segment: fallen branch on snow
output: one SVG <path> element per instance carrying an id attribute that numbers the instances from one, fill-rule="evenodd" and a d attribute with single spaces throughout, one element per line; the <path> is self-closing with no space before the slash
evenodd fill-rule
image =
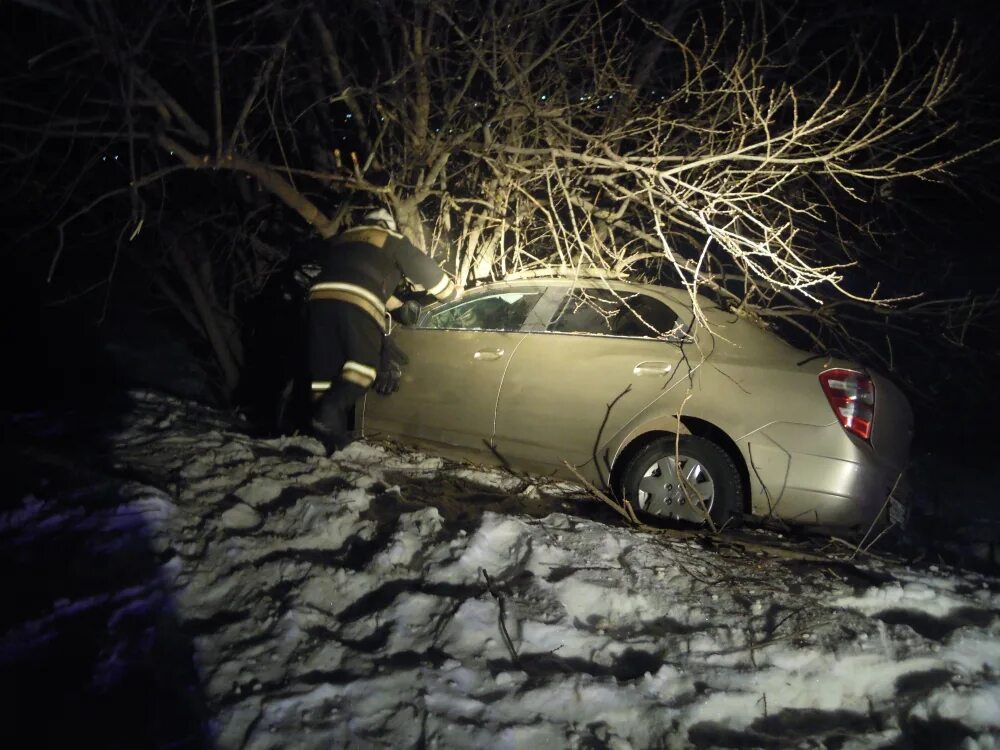
<path id="1" fill-rule="evenodd" d="M 621 505 L 615 501 L 582 476 L 582 474 L 573 466 L 569 462 L 564 460 L 563 463 L 577 478 L 592 495 L 606 504 L 632 524 L 646 528 L 653 528 L 647 526 L 640 521 L 636 515 L 634 510 L 628 500 L 623 498 Z"/>
<path id="2" fill-rule="evenodd" d="M 500 632 L 505 645 L 510 653 L 513 663 L 519 666 L 519 657 L 510 636 L 505 623 L 505 601 L 502 595 L 497 592 L 492 585 L 492 581 L 488 573 L 485 569 L 481 569 L 483 575 L 489 592 L 498 601 L 498 620 Z"/>

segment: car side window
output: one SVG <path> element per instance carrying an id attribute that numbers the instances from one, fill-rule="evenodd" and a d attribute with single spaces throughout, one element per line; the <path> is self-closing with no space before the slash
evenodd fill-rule
<path id="1" fill-rule="evenodd" d="M 542 295 L 543 290 L 531 288 L 514 291 L 488 292 L 473 296 L 467 296 L 457 301 L 434 307 L 426 312 L 417 323 L 417 328 L 442 329 L 508 331 L 517 331 L 521 329 L 529 313 Z"/>
<path id="2" fill-rule="evenodd" d="M 646 294 L 595 289 L 575 289 L 570 291 L 549 328 L 550 332 L 605 335 L 644 338 L 663 338 L 679 332 L 682 327 L 676 314 L 670 307 Z"/>

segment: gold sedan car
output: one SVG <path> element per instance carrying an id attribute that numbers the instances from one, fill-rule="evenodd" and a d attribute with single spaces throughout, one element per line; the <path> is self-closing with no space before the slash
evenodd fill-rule
<path id="1" fill-rule="evenodd" d="M 370 393 L 358 407 L 356 425 L 362 436 L 388 437 L 454 457 L 505 464 L 519 470 L 574 480 L 577 473 L 654 516 L 704 523 L 706 511 L 717 526 L 738 522 L 746 514 L 829 528 L 865 528 L 876 519 L 907 460 L 912 433 L 912 412 L 905 396 L 889 380 L 850 361 L 813 356 L 702 298 L 699 302 L 709 325 L 693 327 L 690 296 L 683 290 L 604 279 L 531 278 L 479 286 L 459 300 L 426 308 L 414 326 L 397 326 L 391 336 L 409 358 L 398 392 L 388 397 Z"/>

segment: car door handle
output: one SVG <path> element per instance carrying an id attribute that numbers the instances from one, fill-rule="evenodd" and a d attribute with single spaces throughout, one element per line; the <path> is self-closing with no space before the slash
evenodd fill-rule
<path id="1" fill-rule="evenodd" d="M 502 357 L 505 352 L 501 347 L 496 349 L 481 350 L 474 352 L 474 360 L 487 361 L 496 360 Z"/>
<path id="2" fill-rule="evenodd" d="M 654 361 L 649 361 L 637 363 L 633 369 L 633 373 L 638 376 L 649 375 L 657 375 L 661 376 L 670 373 L 672 369 L 672 364 L 664 362 Z"/>

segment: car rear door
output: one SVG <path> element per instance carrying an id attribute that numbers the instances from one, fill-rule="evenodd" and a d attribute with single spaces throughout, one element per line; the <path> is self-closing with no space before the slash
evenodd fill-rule
<path id="1" fill-rule="evenodd" d="M 524 334 L 520 331 L 545 290 L 537 287 L 522 287 L 515 289 L 491 289 L 469 294 L 458 301 L 428 308 L 414 327 L 396 327 L 391 336 L 410 360 L 404 367 L 399 390 L 389 397 L 369 391 L 360 410 L 364 436 L 387 435 L 403 440 L 485 450 L 492 436 L 497 399 L 504 373 Z"/>
<path id="2" fill-rule="evenodd" d="M 674 399 L 678 409 L 686 393 L 687 369 L 681 348 L 684 334 L 676 312 L 661 300 L 648 294 L 592 287 L 569 289 L 547 331 L 527 334 L 505 376 L 498 401 L 495 443 L 497 453 L 513 462 L 540 470 L 545 466 L 561 466 L 564 460 L 577 467 L 600 458 L 605 445 L 641 411 L 657 399 Z M 600 467 L 606 466 L 607 458 L 597 461 Z"/>

